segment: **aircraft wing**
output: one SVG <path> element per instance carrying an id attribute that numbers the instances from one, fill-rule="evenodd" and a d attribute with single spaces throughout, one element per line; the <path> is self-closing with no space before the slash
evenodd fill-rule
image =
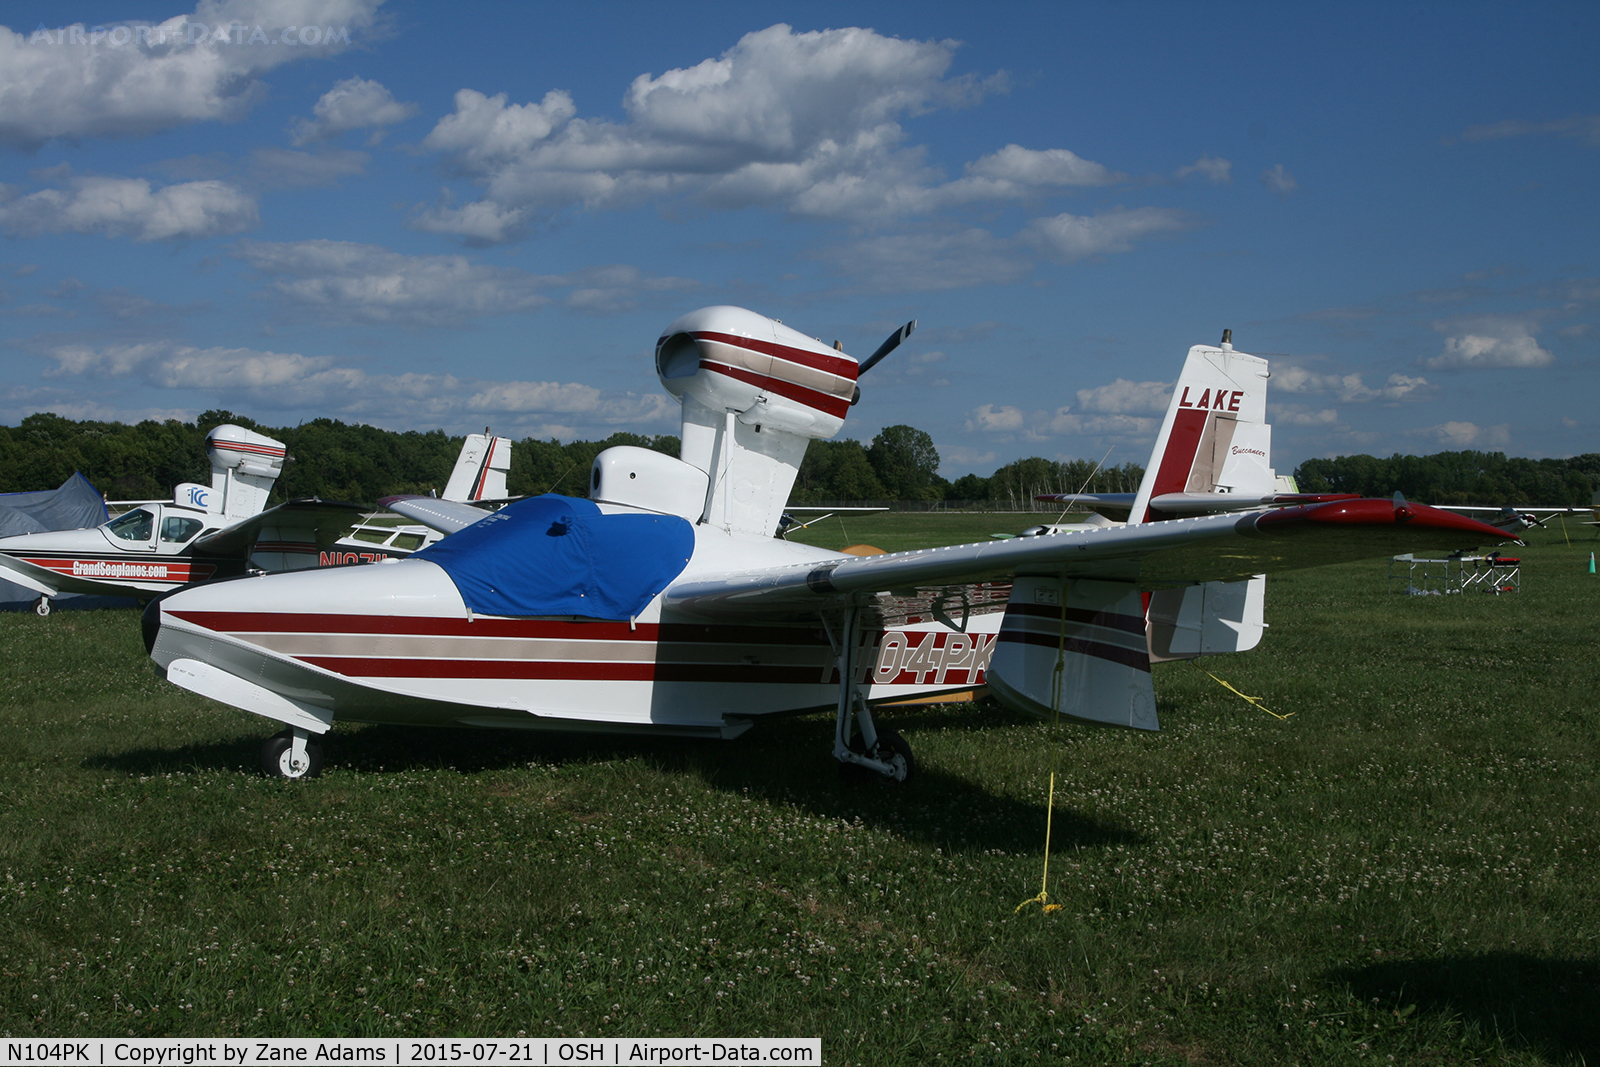
<path id="1" fill-rule="evenodd" d="M 468 503 L 424 496 L 394 496 L 382 498 L 379 503 L 382 507 L 447 535 L 458 531 L 488 516 L 492 512 Z"/>
<path id="2" fill-rule="evenodd" d="M 1210 581 L 1235 581 L 1261 574 L 1424 550 L 1452 551 L 1512 539 L 1509 535 L 1477 520 L 1402 501 L 1359 499 L 1235 515 L 1217 515 L 873 556 L 680 580 L 665 592 L 668 606 L 707 619 L 780 620 L 868 601 L 881 592 L 900 597 L 923 597 L 942 588 L 1009 579 L 1021 575 L 1125 581 L 1147 591 Z"/>
<path id="3" fill-rule="evenodd" d="M 247 555 L 255 549 L 263 529 L 288 529 L 311 532 L 319 549 L 329 549 L 346 530 L 361 520 L 371 510 L 355 504 L 310 498 L 290 501 L 267 510 L 257 515 L 196 539 L 190 548 L 198 555 L 236 557 Z"/>

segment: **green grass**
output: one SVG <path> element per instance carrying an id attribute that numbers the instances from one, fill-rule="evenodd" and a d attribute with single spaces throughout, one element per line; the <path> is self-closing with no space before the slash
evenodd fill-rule
<path id="1" fill-rule="evenodd" d="M 0 950 L 0 1032 L 7 1036 L 276 1034 L 819 1035 L 827 1063 L 1528 1064 L 1600 1063 L 1600 746 L 1595 639 L 1600 577 L 1587 575 L 1589 529 L 1535 535 L 1520 595 L 1433 597 L 1388 595 L 1382 561 L 1272 578 L 1263 648 L 1204 664 L 1288 720 L 1253 709 L 1187 664 L 1158 665 L 1154 677 L 1165 730 L 1155 735 L 1045 725 L 974 705 L 884 714 L 915 746 L 922 774 L 903 789 L 846 785 L 828 757 L 831 720 L 818 716 L 762 725 L 730 744 L 340 727 L 322 780 L 282 784 L 251 773 L 267 725 L 167 686 L 149 668 L 132 611 L 0 615 Z M 1012 910 L 1039 890 L 1048 777 L 1059 770 L 1049 895 L 1060 911 Z M 983 517 L 998 532 L 1026 517 Z"/>

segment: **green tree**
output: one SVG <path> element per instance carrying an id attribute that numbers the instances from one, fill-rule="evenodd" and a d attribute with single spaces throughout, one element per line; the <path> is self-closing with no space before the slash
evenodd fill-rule
<path id="1" fill-rule="evenodd" d="M 902 424 L 885 428 L 876 435 L 867 450 L 867 456 L 878 478 L 891 498 L 905 500 L 937 500 L 943 497 L 937 481 L 940 458 L 929 433 L 907 425 Z"/>
<path id="2" fill-rule="evenodd" d="M 797 503 L 811 503 L 825 501 L 860 501 L 889 499 L 889 494 L 879 479 L 865 450 L 857 439 L 847 439 L 831 441 L 821 440 L 811 442 L 803 459 L 791 499 Z"/>

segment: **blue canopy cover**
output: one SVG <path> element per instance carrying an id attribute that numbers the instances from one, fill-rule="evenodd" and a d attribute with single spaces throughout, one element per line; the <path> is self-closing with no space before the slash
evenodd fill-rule
<path id="1" fill-rule="evenodd" d="M 550 494 L 521 500 L 413 554 L 446 570 L 472 613 L 505 616 L 571 615 L 614 620 L 633 618 L 685 568 L 695 546 L 692 525 L 679 516 L 651 514 L 605 514 L 591 501 Z"/>

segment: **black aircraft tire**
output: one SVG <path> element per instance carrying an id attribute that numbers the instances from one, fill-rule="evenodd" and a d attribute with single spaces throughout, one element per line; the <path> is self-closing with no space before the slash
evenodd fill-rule
<path id="1" fill-rule="evenodd" d="M 893 786 L 902 785 L 914 775 L 915 761 L 909 744 L 902 735 L 895 731 L 879 728 L 878 732 L 878 743 L 875 758 L 896 767 L 898 774 L 890 776 L 859 764 L 841 761 L 839 765 L 841 778 L 846 784 L 857 785 L 872 783 Z M 859 737 L 853 746 L 856 752 L 861 752 Z"/>
<path id="2" fill-rule="evenodd" d="M 888 784 L 903 784 L 913 776 L 915 769 L 915 762 L 910 745 L 902 735 L 893 730 L 879 729 L 878 734 L 878 747 L 877 758 L 897 768 L 904 768 L 895 776 L 878 776 Z"/>
<path id="3" fill-rule="evenodd" d="M 322 746 L 314 739 L 308 738 L 306 745 L 307 765 L 301 773 L 295 774 L 290 765 L 290 756 L 293 740 L 291 735 L 286 731 L 268 739 L 263 746 L 261 753 L 261 770 L 266 777 L 293 780 L 317 778 L 323 767 Z"/>
<path id="4" fill-rule="evenodd" d="M 41 595 L 36 601 L 33 606 L 34 612 L 41 617 L 48 617 L 52 612 L 54 606 L 50 597 Z"/>

